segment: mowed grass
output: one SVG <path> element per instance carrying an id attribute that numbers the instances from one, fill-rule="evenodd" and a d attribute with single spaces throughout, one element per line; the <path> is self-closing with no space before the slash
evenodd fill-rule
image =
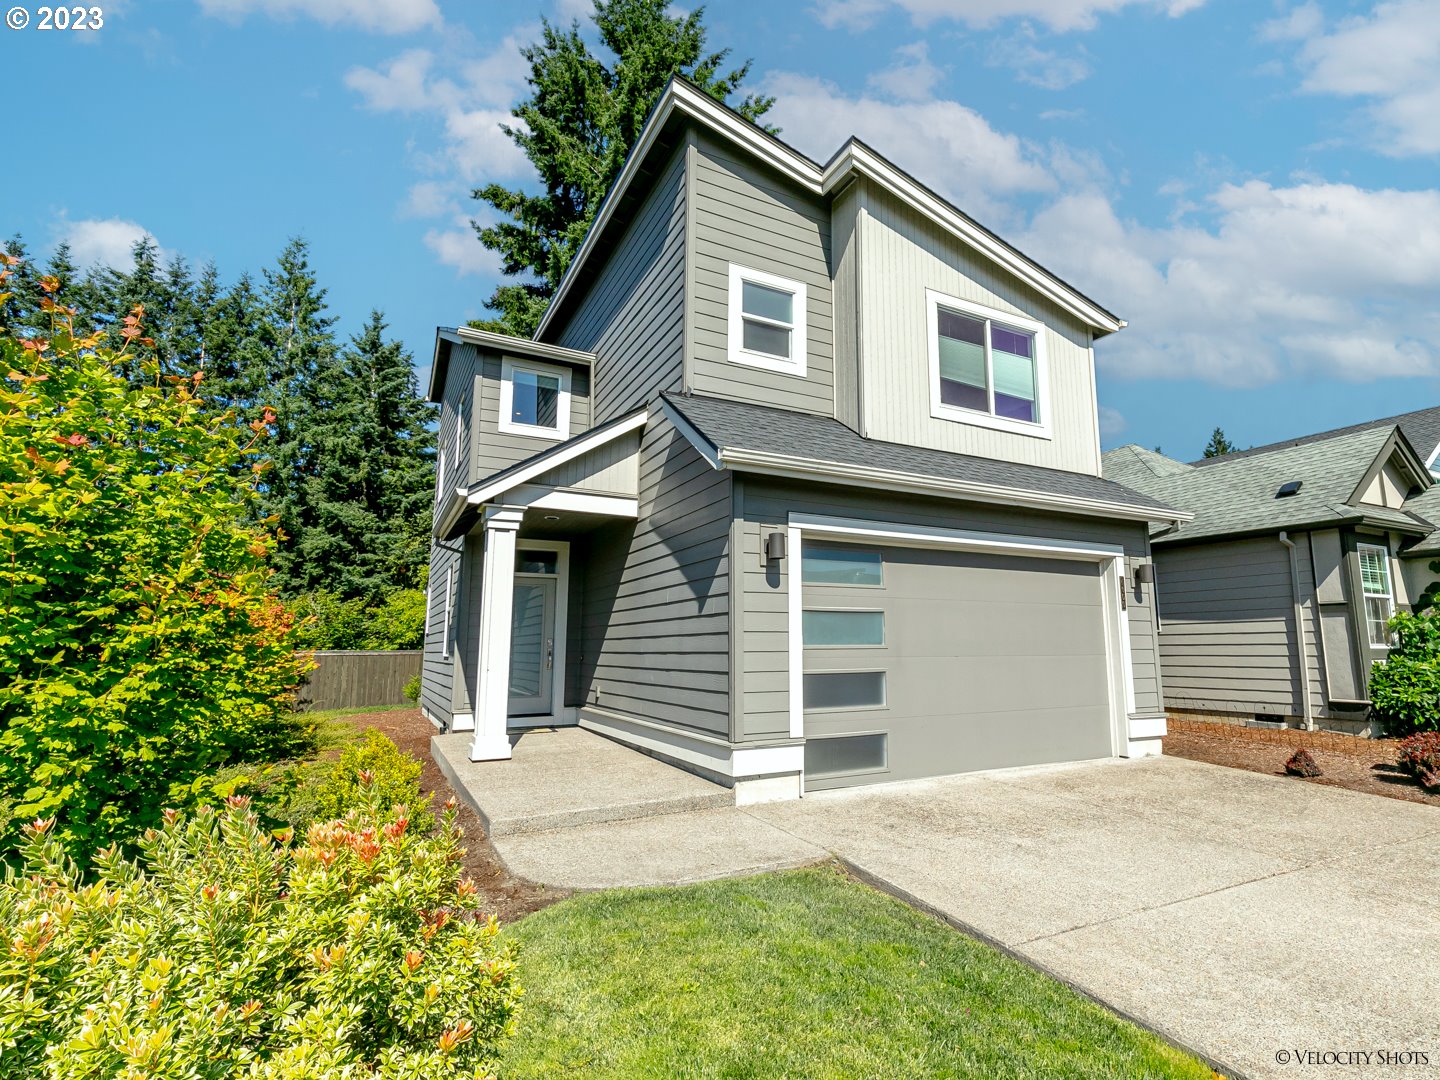
<path id="1" fill-rule="evenodd" d="M 1205 1065 L 1015 960 L 827 867 L 675 888 L 620 890 L 576 896 L 529 916 L 508 929 L 521 946 L 521 979 L 527 990 L 518 1036 L 507 1046 L 498 1074 L 504 1079 L 575 1074 L 634 1077 L 1213 1077 Z"/>

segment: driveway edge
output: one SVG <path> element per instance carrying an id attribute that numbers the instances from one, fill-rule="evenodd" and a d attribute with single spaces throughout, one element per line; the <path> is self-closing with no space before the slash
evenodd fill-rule
<path id="1" fill-rule="evenodd" d="M 865 884 L 888 895 L 1056 981 L 1115 1015 L 1153 1034 L 1179 1050 L 1198 1059 L 1217 1073 L 1232 1080 L 1250 1080 L 1247 1074 L 1180 1039 L 1171 1033 L 1124 1009 L 1119 1008 L 1072 979 L 1051 969 L 1046 965 L 1024 954 L 836 853 L 832 852 L 830 857 L 846 872 Z"/>

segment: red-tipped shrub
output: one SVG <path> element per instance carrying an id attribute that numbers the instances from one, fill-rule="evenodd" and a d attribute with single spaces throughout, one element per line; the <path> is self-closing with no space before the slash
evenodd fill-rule
<path id="1" fill-rule="evenodd" d="M 1286 774 L 1307 778 L 1321 777 L 1322 771 L 1308 751 L 1302 748 L 1297 750 L 1285 763 L 1284 767 Z"/>
<path id="2" fill-rule="evenodd" d="M 1440 791 L 1440 732 L 1423 732 L 1411 736 L 1401 741 L 1396 764 L 1402 770 L 1413 777 L 1428 791 Z"/>

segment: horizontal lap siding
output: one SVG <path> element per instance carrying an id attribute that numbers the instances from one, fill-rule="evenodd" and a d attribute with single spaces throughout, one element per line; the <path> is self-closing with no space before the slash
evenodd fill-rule
<path id="1" fill-rule="evenodd" d="M 668 424 L 661 422 L 646 429 L 639 456 L 640 520 L 606 527 L 592 534 L 585 586 L 582 684 L 588 688 L 587 703 L 627 716 L 724 736 L 729 733 L 729 675 L 730 473 L 711 469 Z"/>
<path id="2" fill-rule="evenodd" d="M 432 548 L 429 580 L 431 589 L 426 626 L 421 688 L 421 705 L 437 720 L 448 723 L 454 710 L 454 649 L 448 659 L 443 654 L 444 627 L 447 618 L 453 619 L 453 599 L 446 599 L 445 590 L 446 570 L 454 570 L 458 582 L 462 541 L 435 542 Z"/>
<path id="3" fill-rule="evenodd" d="M 445 476 L 441 485 L 446 491 L 469 483 L 476 477 L 472 461 L 476 408 L 476 390 L 478 386 L 481 357 L 474 345 L 452 345 L 450 361 L 442 394 L 441 414 L 437 434 L 437 446 L 445 455 Z"/>
<path id="4" fill-rule="evenodd" d="M 747 477 L 740 481 L 737 563 L 740 569 L 742 664 L 737 674 L 741 739 L 758 740 L 789 734 L 787 573 L 798 570 L 800 552 L 789 552 L 780 569 L 765 566 L 760 556 L 765 530 L 785 527 L 791 511 L 873 521 L 1120 545 L 1131 558 L 1147 553 L 1144 525 L 1038 514 L 996 506 L 967 504 L 820 485 L 802 486 Z M 1153 599 L 1148 590 L 1143 603 L 1130 602 L 1131 646 L 1138 712 L 1160 708 L 1160 691 L 1153 639 Z"/>
<path id="5" fill-rule="evenodd" d="M 648 403 L 660 390 L 681 388 L 683 375 L 683 340 L 685 256 L 685 150 L 682 145 L 661 170 L 661 174 L 598 275 L 556 338 L 559 344 L 597 353 L 594 374 L 593 421 L 597 425 Z"/>
<path id="6" fill-rule="evenodd" d="M 1088 329 L 1080 322 L 875 185 L 865 182 L 858 227 L 862 252 L 860 291 L 864 433 L 869 437 L 1098 475 L 1100 471 L 1094 379 Z M 928 344 L 929 316 L 925 293 L 926 288 L 984 306 L 1033 318 L 1045 325 L 1044 340 L 1048 360 L 1052 439 L 993 430 L 932 416 Z"/>
<path id="7" fill-rule="evenodd" d="M 1174 707 L 1293 716 L 1304 715 L 1294 631 L 1294 596 L 1289 552 L 1276 538 L 1259 538 L 1155 551 L 1162 630 L 1158 638 L 1167 705 Z M 1311 700 L 1318 716 L 1324 702 L 1320 668 L 1320 648 L 1308 535 L 1295 535 L 1308 657 Z"/>
<path id="8" fill-rule="evenodd" d="M 560 440 L 524 436 L 501 432 L 499 428 L 502 356 L 487 352 L 482 357 L 474 382 L 474 396 L 478 403 L 476 449 L 474 464 L 476 478 L 481 479 L 556 445 Z M 579 435 L 591 427 L 590 391 L 590 373 L 583 368 L 571 367 L 571 395 L 569 436 Z"/>
<path id="9" fill-rule="evenodd" d="M 692 182 L 694 245 L 691 267 L 693 333 L 691 386 L 697 392 L 827 415 L 834 415 L 834 334 L 831 290 L 829 213 L 823 205 L 752 163 L 743 161 L 704 139 L 694 156 L 695 172 Z M 801 378 L 728 362 L 729 266 L 733 264 L 798 281 L 806 286 L 807 375 Z"/>

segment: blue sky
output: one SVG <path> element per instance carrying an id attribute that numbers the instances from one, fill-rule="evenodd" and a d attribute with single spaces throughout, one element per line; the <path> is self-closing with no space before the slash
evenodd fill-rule
<path id="1" fill-rule="evenodd" d="M 773 118 L 793 144 L 822 160 L 853 131 L 1132 324 L 1097 347 L 1104 445 L 1134 441 L 1193 458 L 1216 423 L 1243 446 L 1435 403 L 1440 393 L 1440 5 L 1424 0 L 1311 3 L 1174 0 L 736 0 L 708 5 L 711 43 L 755 60 L 750 86 L 779 96 Z M 214 258 L 226 278 L 269 264 L 291 234 L 304 234 L 346 332 L 379 306 L 425 368 L 437 326 L 477 316 L 496 279 L 494 259 L 472 237 L 470 188 L 484 182 L 525 183 L 528 167 L 496 127 L 524 89 L 518 46 L 536 38 L 541 16 L 568 21 L 589 11 L 586 0 L 502 3 L 452 0 L 131 0 L 108 4 L 100 31 L 0 30 L 0 57 L 10 92 L 10 146 L 24 148 L 0 183 L 0 233 L 20 232 L 40 254 L 67 237 L 85 259 L 115 260 L 141 232 L 197 263 Z"/>

